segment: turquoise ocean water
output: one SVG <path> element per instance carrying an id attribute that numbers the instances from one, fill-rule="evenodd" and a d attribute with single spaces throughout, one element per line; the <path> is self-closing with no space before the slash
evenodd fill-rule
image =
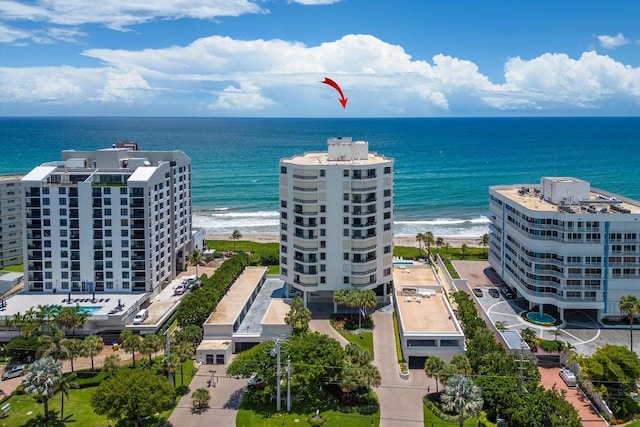
<path id="1" fill-rule="evenodd" d="M 255 232 L 276 232 L 278 228 L 278 162 L 280 158 L 311 151 L 325 151 L 327 138 L 334 136 L 351 136 L 355 140 L 368 140 L 370 150 L 395 159 L 395 232 L 399 235 L 414 235 L 419 232 L 431 231 L 437 236 L 479 236 L 488 229 L 488 186 L 502 184 L 538 183 L 541 176 L 572 176 L 590 181 L 593 186 L 640 200 L 640 118 L 513 118 L 379 119 L 121 118 L 0 118 L 0 173 L 26 172 L 44 162 L 59 159 L 61 149 L 91 150 L 109 147 L 120 139 L 134 139 L 145 150 L 182 150 L 192 158 L 194 224 L 214 232 L 227 233 L 237 228 L 244 234 Z"/>

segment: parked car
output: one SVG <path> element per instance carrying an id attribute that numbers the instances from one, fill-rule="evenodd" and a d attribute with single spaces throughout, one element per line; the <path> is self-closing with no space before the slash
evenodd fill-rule
<path id="1" fill-rule="evenodd" d="M 491 296 L 495 298 L 499 298 L 499 293 L 498 289 L 494 288 L 489 288 L 488 292 Z"/>
<path id="2" fill-rule="evenodd" d="M 262 377 L 254 375 L 248 379 L 247 384 L 248 388 L 251 389 L 261 389 L 265 387 L 265 383 Z"/>
<path id="3" fill-rule="evenodd" d="M 515 295 L 512 290 L 505 286 L 504 286 L 500 288 L 500 290 L 505 298 L 510 299 L 516 298 L 515 297 Z"/>
<path id="4" fill-rule="evenodd" d="M 20 365 L 8 366 L 3 374 L 1 378 L 3 381 L 6 380 L 24 375 L 27 366 L 23 364 Z"/>
<path id="5" fill-rule="evenodd" d="M 473 293 L 478 297 L 482 297 L 483 296 L 483 292 L 481 287 L 474 287 L 473 289 Z"/>
<path id="6" fill-rule="evenodd" d="M 188 289 L 188 285 L 183 283 L 180 283 L 174 290 L 174 295 L 180 295 L 184 294 L 187 290 Z"/>
<path id="7" fill-rule="evenodd" d="M 576 385 L 576 378 L 574 374 L 569 370 L 565 368 L 561 368 L 559 372 L 559 375 L 569 387 L 575 387 Z"/>

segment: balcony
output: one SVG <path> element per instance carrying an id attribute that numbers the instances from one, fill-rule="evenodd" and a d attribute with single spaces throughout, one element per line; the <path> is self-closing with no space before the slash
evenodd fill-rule
<path id="1" fill-rule="evenodd" d="M 298 285 L 305 287 L 317 287 L 318 283 L 317 279 L 313 278 L 303 278 L 297 277 L 299 278 L 295 278 L 293 282 Z"/>
<path id="2" fill-rule="evenodd" d="M 375 221 L 368 221 L 370 222 L 362 223 L 354 222 L 350 225 L 353 227 L 357 228 L 374 226 L 378 223 Z"/>
<path id="3" fill-rule="evenodd" d="M 314 240 L 318 238 L 318 236 L 311 232 L 307 233 L 309 234 L 300 233 L 296 233 L 294 236 L 294 237 L 299 239 Z"/>
<path id="4" fill-rule="evenodd" d="M 371 256 L 373 257 L 363 258 L 353 257 L 352 260 L 353 263 L 363 263 L 374 262 L 378 259 L 377 258 L 376 256 Z"/>
<path id="5" fill-rule="evenodd" d="M 364 175 L 355 174 L 351 176 L 353 180 L 363 180 L 376 179 L 377 177 L 377 175 L 376 174 L 372 174 Z"/>

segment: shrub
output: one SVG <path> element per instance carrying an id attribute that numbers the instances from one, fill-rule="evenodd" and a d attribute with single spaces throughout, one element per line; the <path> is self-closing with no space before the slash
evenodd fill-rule
<path id="1" fill-rule="evenodd" d="M 312 413 L 307 417 L 307 421 L 311 426 L 316 427 L 322 426 L 322 425 L 326 423 L 327 419 L 321 416 L 320 414 Z"/>

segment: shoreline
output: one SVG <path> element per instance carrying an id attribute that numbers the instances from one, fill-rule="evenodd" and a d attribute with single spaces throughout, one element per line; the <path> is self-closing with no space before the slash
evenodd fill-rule
<path id="1" fill-rule="evenodd" d="M 450 247 L 459 248 L 462 244 L 466 244 L 471 247 L 479 247 L 481 246 L 479 242 L 482 236 L 472 237 L 463 237 L 435 236 L 435 238 L 442 237 L 445 243 L 449 243 Z M 241 240 L 246 240 L 258 243 L 279 243 L 279 233 L 243 233 Z M 394 246 L 419 247 L 419 245 L 414 236 L 404 235 L 396 235 L 393 240 L 394 242 Z M 229 233 L 207 233 L 206 238 L 208 240 L 229 240 Z M 423 243 L 421 247 L 425 247 Z"/>

